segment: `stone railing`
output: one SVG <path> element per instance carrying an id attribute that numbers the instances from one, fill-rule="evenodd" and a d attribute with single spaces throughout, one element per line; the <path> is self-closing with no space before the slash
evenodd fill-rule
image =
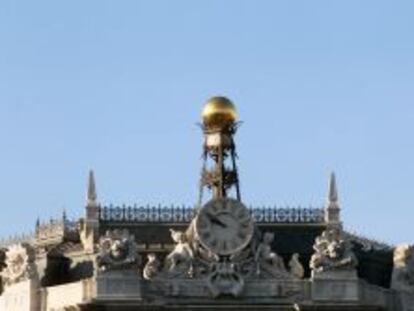
<path id="1" fill-rule="evenodd" d="M 272 208 L 264 207 L 259 208 L 250 208 L 253 217 L 257 223 L 324 223 L 324 208 L 304 208 L 300 207 L 294 208 L 295 207 L 280 208 L 276 207 Z"/>
<path id="2" fill-rule="evenodd" d="M 118 222 L 141 223 L 189 223 L 195 215 L 195 209 L 187 206 L 143 206 L 115 206 L 111 205 L 99 208 L 99 220 L 102 222 Z M 252 216 L 257 223 L 324 223 L 324 210 L 321 208 L 304 208 L 300 207 L 294 208 L 263 207 L 255 208 L 250 207 L 249 209 Z"/>

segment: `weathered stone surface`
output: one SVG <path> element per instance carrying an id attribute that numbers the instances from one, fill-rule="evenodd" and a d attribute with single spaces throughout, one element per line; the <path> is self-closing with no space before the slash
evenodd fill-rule
<path id="1" fill-rule="evenodd" d="M 141 287 L 142 279 L 137 275 L 135 271 L 123 270 L 125 271 L 110 271 L 104 274 L 99 275 L 96 279 L 96 300 L 109 300 L 118 299 L 122 300 L 129 299 L 136 300 L 142 298 L 142 294 Z"/>
<path id="2" fill-rule="evenodd" d="M 313 277 L 312 282 L 311 288 L 312 296 L 312 300 L 317 301 L 354 302 L 358 302 L 359 298 L 359 282 L 356 273 L 348 272 L 337 272 L 333 273 L 326 273 L 321 276 L 321 275 Z"/>
<path id="3" fill-rule="evenodd" d="M 96 297 L 95 279 L 86 279 L 81 281 L 62 285 L 48 287 L 42 291 L 43 301 L 42 306 L 40 310 L 50 311 L 61 310 L 79 310 L 78 306 L 89 302 Z"/>
<path id="4" fill-rule="evenodd" d="M 6 287 L 3 293 L 0 297 L 0 310 L 9 311 L 39 311 L 40 304 L 38 291 L 39 285 L 37 280 L 26 280 L 11 285 Z"/>

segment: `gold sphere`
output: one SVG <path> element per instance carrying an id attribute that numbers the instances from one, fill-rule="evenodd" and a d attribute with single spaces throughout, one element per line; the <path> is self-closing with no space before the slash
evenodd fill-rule
<path id="1" fill-rule="evenodd" d="M 237 111 L 234 105 L 228 98 L 220 96 L 209 98 L 202 111 L 202 118 L 204 126 L 210 128 L 222 128 L 229 125 L 233 123 L 237 120 L 238 116 Z"/>

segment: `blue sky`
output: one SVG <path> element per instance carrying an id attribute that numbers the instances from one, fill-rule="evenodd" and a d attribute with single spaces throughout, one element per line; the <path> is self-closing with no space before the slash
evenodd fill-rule
<path id="1" fill-rule="evenodd" d="M 255 205 L 323 205 L 329 171 L 336 170 L 345 227 L 387 242 L 413 242 L 414 194 L 414 26 L 413 1 L 101 1 L 20 1 L 2 0 L 0 4 L 0 195 L 1 201 L 0 236 L 32 230 L 37 216 L 44 219 L 59 216 L 64 207 L 73 218 L 83 213 L 88 168 L 95 168 L 99 198 L 102 203 L 192 204 L 197 198 L 202 138 L 197 123 L 204 100 L 213 95 L 224 94 L 235 102 L 244 123 L 237 136 L 239 151 L 243 201 Z"/>

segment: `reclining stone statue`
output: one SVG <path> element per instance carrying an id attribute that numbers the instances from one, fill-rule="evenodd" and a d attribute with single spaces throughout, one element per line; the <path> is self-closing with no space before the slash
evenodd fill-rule
<path id="1" fill-rule="evenodd" d="M 286 272 L 286 269 L 284 265 L 283 259 L 276 253 L 272 251 L 271 246 L 274 239 L 274 234 L 269 232 L 265 232 L 262 241 L 259 245 L 257 249 L 255 254 L 256 268 L 256 274 L 261 275 L 263 270 L 272 274 L 279 272 Z"/>

